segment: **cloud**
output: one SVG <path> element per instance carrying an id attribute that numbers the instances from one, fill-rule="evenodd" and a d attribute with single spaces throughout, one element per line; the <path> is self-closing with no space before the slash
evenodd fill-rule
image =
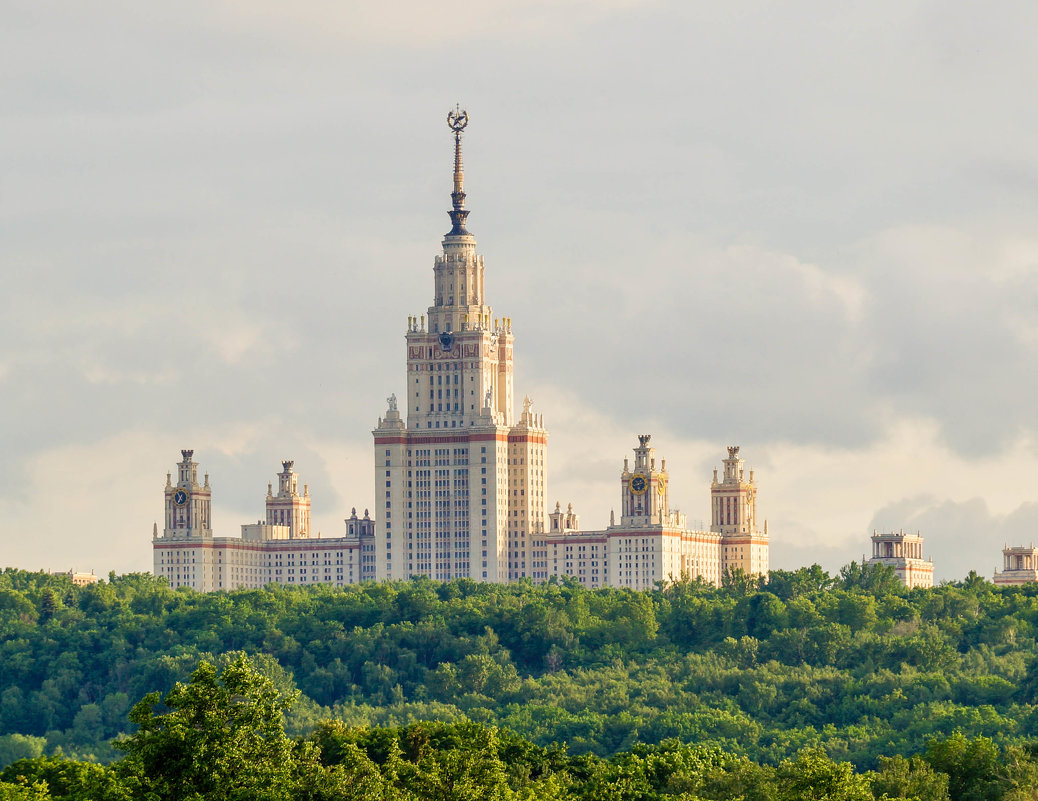
<path id="1" fill-rule="evenodd" d="M 20 508 L 24 497 L 57 507 L 42 518 L 54 537 L 101 541 L 108 536 L 110 500 L 102 493 L 55 494 L 94 449 L 120 448 L 131 470 L 160 479 L 182 447 L 194 447 L 216 481 L 229 530 L 259 513 L 263 492 L 282 458 L 296 458 L 326 533 L 373 497 L 370 431 L 387 395 L 403 384 L 405 319 L 430 303 L 432 261 L 447 225 L 451 141 L 442 117 L 459 100 L 473 116 L 464 144 L 471 222 L 486 258 L 488 302 L 514 320 L 517 394 L 533 394 L 551 429 L 549 497 L 574 500 L 587 525 L 602 526 L 616 501 L 617 472 L 637 433 L 652 433 L 674 476 L 675 503 L 703 518 L 710 467 L 736 442 L 757 468 L 777 554 L 832 547 L 859 557 L 875 510 L 925 496 L 939 506 L 983 499 L 994 521 L 1025 504 L 1035 479 L 1038 240 L 1033 233 L 1037 111 L 1018 98 L 1033 96 L 1033 5 L 1013 1 L 995 15 L 910 4 L 892 10 L 641 2 L 508 2 L 505 7 L 300 3 L 94 4 L 89 11 L 15 2 L 1 32 L 5 190 L 0 199 L 4 293 L 0 294 L 0 440 L 20 458 L 0 463 L 0 502 Z M 979 540 L 961 551 L 982 562 L 995 547 Z M 153 519 L 156 494 L 126 513 Z M 20 552 L 32 565 L 49 551 Z"/>

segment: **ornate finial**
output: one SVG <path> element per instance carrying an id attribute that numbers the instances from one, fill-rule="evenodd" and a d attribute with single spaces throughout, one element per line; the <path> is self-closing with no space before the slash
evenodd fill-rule
<path id="1" fill-rule="evenodd" d="M 283 468 L 284 473 L 291 473 L 294 465 L 294 460 L 282 460 Z"/>
<path id="2" fill-rule="evenodd" d="M 452 194 L 452 211 L 448 213 L 452 222 L 452 229 L 447 236 L 464 235 L 470 235 L 465 228 L 466 219 L 469 213 L 464 207 L 465 195 L 463 188 L 463 175 L 461 149 L 461 134 L 467 126 L 469 119 L 467 112 L 456 105 L 455 110 L 450 111 L 447 116 L 448 126 L 455 134 L 454 188 Z"/>
<path id="3" fill-rule="evenodd" d="M 447 119 L 448 125 L 454 133 L 459 135 L 463 132 L 467 125 L 469 120 L 466 110 L 460 109 L 460 104 L 456 104 L 456 109 L 448 112 Z"/>
<path id="4" fill-rule="evenodd" d="M 737 458 L 739 453 L 740 447 L 738 446 L 728 446 L 729 459 L 733 459 Z"/>
<path id="5" fill-rule="evenodd" d="M 184 449 L 186 450 L 182 450 L 182 456 L 185 462 L 190 462 L 193 456 L 193 450 L 188 450 Z"/>
<path id="6" fill-rule="evenodd" d="M 639 442 L 641 447 L 646 447 L 652 436 L 647 434 L 645 435 L 638 435 Z"/>

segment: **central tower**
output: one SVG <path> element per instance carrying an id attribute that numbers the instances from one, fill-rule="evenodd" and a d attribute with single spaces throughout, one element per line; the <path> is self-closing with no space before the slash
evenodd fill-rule
<path id="1" fill-rule="evenodd" d="M 461 141 L 469 120 L 466 112 L 457 107 L 446 118 L 455 139 L 451 223 L 433 267 L 433 302 L 425 315 L 409 317 L 405 336 L 407 357 L 405 390 L 399 402 L 395 394 L 387 399 L 387 411 L 374 431 L 377 525 L 376 558 L 379 579 L 404 579 L 418 574 L 440 579 L 463 577 L 499 582 L 534 575 L 532 563 L 543 555 L 533 545 L 544 529 L 546 432 L 528 397 L 517 422 L 514 418 L 513 373 L 513 338 L 510 318 L 495 318 L 484 296 L 484 259 L 476 253 L 476 238 L 467 230 Z M 399 403 L 406 404 L 406 417 L 400 413 Z"/>

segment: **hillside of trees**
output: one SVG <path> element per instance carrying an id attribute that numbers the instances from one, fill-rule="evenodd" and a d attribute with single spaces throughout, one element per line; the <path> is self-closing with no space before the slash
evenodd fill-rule
<path id="1" fill-rule="evenodd" d="M 994 753 L 1023 755 L 1038 736 L 1038 663 L 1035 659 L 1038 587 L 998 588 L 977 576 L 928 590 L 905 591 L 889 570 L 850 565 L 833 578 L 817 567 L 773 572 L 765 584 L 736 575 L 720 589 L 685 580 L 651 592 L 585 589 L 574 583 L 494 585 L 469 581 L 381 583 L 344 588 L 286 587 L 208 594 L 170 589 L 150 575 L 135 574 L 79 589 L 63 577 L 8 569 L 0 575 L 0 767 L 17 759 L 58 753 L 67 758 L 107 763 L 120 757 L 110 741 L 137 731 L 127 717 L 134 702 L 152 692 L 167 693 L 201 664 L 241 650 L 291 703 L 284 714 L 289 737 L 304 738 L 340 725 L 343 731 L 399 731 L 423 721 L 507 732 L 536 750 L 564 746 L 567 759 L 643 758 L 682 743 L 771 771 L 811 754 L 866 771 L 882 770 L 884 757 L 925 755 L 930 742 L 985 743 Z"/>
<path id="2" fill-rule="evenodd" d="M 1038 788 L 1038 764 L 1031 750 L 1012 746 L 1002 749 L 983 737 L 971 740 L 958 733 L 942 740 L 930 739 L 923 756 L 882 758 L 877 771 L 860 772 L 812 747 L 771 767 L 717 749 L 670 740 L 656 745 L 640 745 L 607 758 L 570 755 L 564 747 L 541 748 L 512 733 L 472 721 L 419 723 L 393 728 L 350 727 L 340 722 L 323 722 L 307 737 L 289 738 L 282 718 L 293 702 L 242 653 L 224 655 L 222 670 L 203 660 L 185 685 L 177 682 L 167 694 L 149 693 L 129 711 L 135 732 L 114 742 L 122 758 L 108 765 L 66 759 L 59 755 L 18 760 L 0 772 L 0 801 L 398 801 L 830 801 L 1029 801 Z"/>

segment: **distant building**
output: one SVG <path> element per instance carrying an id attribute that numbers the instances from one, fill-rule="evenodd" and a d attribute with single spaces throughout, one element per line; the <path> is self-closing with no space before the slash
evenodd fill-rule
<path id="1" fill-rule="evenodd" d="M 546 554 L 543 580 L 551 576 L 572 576 L 588 587 L 609 586 L 644 589 L 685 576 L 718 585 L 727 569 L 762 575 L 768 571 L 768 536 L 756 527 L 756 487 L 752 470 L 747 481 L 738 447 L 729 448 L 721 481 L 715 469 L 711 486 L 712 523 L 709 531 L 689 529 L 685 515 L 668 507 L 669 483 L 665 460 L 657 460 L 649 435 L 640 435 L 633 462 L 625 458 L 621 476 L 621 514 L 618 522 L 614 513 L 606 530 L 579 531 L 579 518 L 570 505 L 564 513 L 559 503 L 549 518 L 549 530 L 535 538 L 534 546 Z M 375 523 L 367 511 L 359 518 L 355 508 L 345 521 L 346 537 L 324 539 L 310 535 L 310 494 L 305 484 L 301 494 L 293 461 L 283 461 L 278 493 L 268 484 L 265 520 L 241 526 L 241 537 L 213 537 L 210 521 L 212 490 L 207 473 L 200 484 L 192 450 L 183 450 L 176 483 L 167 473 L 164 530 L 153 527 L 154 575 L 165 577 L 173 588 L 188 587 L 202 592 L 261 587 L 271 584 L 342 586 L 380 578 Z M 91 574 L 68 574 L 87 583 L 98 580 Z"/>
<path id="2" fill-rule="evenodd" d="M 166 577 L 173 588 L 188 587 L 201 591 L 259 588 L 271 583 L 305 585 L 317 583 L 338 586 L 375 578 L 374 549 L 374 522 L 367 513 L 358 519 L 355 508 L 346 523 L 346 537 L 336 538 L 311 537 L 310 528 L 310 494 L 306 484 L 300 494 L 293 461 L 283 461 L 277 494 L 268 483 L 265 520 L 241 526 L 241 537 L 213 537 L 210 518 L 211 490 L 208 474 L 198 483 L 198 464 L 193 461 L 193 450 L 183 450 L 176 483 L 167 473 L 164 528 L 160 536 L 156 523 L 153 529 L 154 575 Z"/>
<path id="3" fill-rule="evenodd" d="M 1030 546 L 1007 546 L 1003 549 L 1004 563 L 1004 569 L 1001 573 L 996 570 L 993 580 L 996 585 L 1005 586 L 1014 586 L 1038 582 L 1038 548 Z"/>
<path id="4" fill-rule="evenodd" d="M 866 564 L 883 564 L 893 568 L 904 585 L 910 589 L 918 587 L 928 588 L 933 586 L 933 560 L 924 559 L 922 551 L 923 538 L 918 533 L 912 534 L 901 531 L 884 534 L 874 533 L 871 538 L 873 543 L 873 554 Z"/>
<path id="5" fill-rule="evenodd" d="M 730 446 L 728 450 L 728 458 L 723 460 L 724 470 L 723 478 L 719 481 L 715 468 L 711 489 L 711 531 L 721 535 L 721 572 L 739 570 L 748 575 L 767 575 L 769 567 L 769 543 L 766 520 L 762 531 L 758 528 L 756 506 L 757 488 L 752 468 L 746 481 L 743 461 L 739 456 L 739 446 Z"/>
<path id="6" fill-rule="evenodd" d="M 67 576 L 75 586 L 87 586 L 96 583 L 101 579 L 92 573 L 77 572 L 70 570 L 68 571 L 54 571 L 53 575 Z"/>
<path id="7" fill-rule="evenodd" d="M 621 476 L 621 515 L 618 523 L 613 515 L 606 530 L 581 531 L 571 503 L 564 514 L 558 502 L 543 541 L 548 557 L 549 575 L 570 575 L 588 587 L 609 586 L 644 589 L 685 576 L 719 585 L 726 570 L 741 570 L 748 574 L 762 575 L 768 572 L 768 535 L 756 525 L 756 489 L 752 470 L 747 482 L 738 446 L 729 447 L 723 477 L 719 482 L 716 469 L 711 487 L 712 521 L 709 531 L 689 529 L 685 514 L 669 508 L 669 480 L 664 459 L 657 460 L 654 448 L 649 447 L 650 435 L 639 435 L 639 446 L 634 449 L 634 464 L 625 458 Z"/>
<path id="8" fill-rule="evenodd" d="M 669 483 L 665 462 L 657 459 L 648 434 L 640 436 L 633 463 L 624 459 L 619 520 L 614 513 L 604 531 L 580 531 L 572 506 L 547 514 L 547 428 L 529 397 L 523 398 L 521 414 L 515 414 L 514 345 L 511 317 L 495 317 L 485 289 L 485 264 L 467 224 L 461 141 L 469 116 L 459 108 L 447 115 L 455 146 L 449 229 L 433 262 L 433 301 L 424 315 L 409 316 L 405 333 L 406 363 L 404 391 L 390 396 L 373 432 L 375 493 L 372 517 L 348 519 L 346 537 L 328 541 L 310 536 L 310 495 L 305 485 L 300 495 L 292 461 L 284 461 L 277 494 L 268 486 L 265 520 L 243 526 L 241 538 L 213 537 L 210 521 L 211 490 L 207 474 L 200 485 L 192 451 L 184 450 L 177 483 L 166 477 L 164 531 L 153 530 L 154 571 L 175 586 L 218 591 L 277 583 L 348 584 L 367 579 L 402 580 L 424 575 L 440 581 L 461 578 L 503 583 L 524 579 L 540 582 L 570 574 L 586 585 L 645 589 L 685 575 L 719 585 L 727 569 L 759 576 L 768 573 L 768 534 L 758 528 L 753 470 L 746 477 L 738 446 L 729 447 L 721 479 L 715 469 L 711 489 L 711 525 L 689 528 L 685 515 L 669 508 Z"/>

